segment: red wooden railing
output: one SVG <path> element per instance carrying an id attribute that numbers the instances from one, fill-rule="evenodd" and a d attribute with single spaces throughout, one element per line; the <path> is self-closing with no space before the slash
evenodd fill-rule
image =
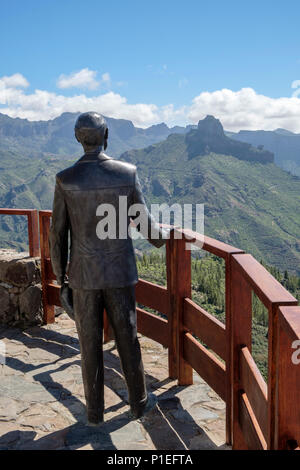
<path id="1" fill-rule="evenodd" d="M 176 230 L 177 235 L 182 235 L 181 239 L 174 238 L 174 233 L 166 245 L 167 263 L 167 288 L 140 279 L 136 287 L 136 301 L 168 316 L 166 320 L 137 307 L 137 323 L 139 332 L 168 347 L 170 378 L 177 378 L 180 385 L 193 384 L 193 368 L 226 403 L 226 440 L 236 449 L 298 449 L 300 442 L 300 364 L 292 363 L 292 356 L 296 342 L 300 340 L 300 309 L 295 298 L 259 263 L 249 254 L 221 242 L 188 230 Z M 223 324 L 191 300 L 191 252 L 185 248 L 187 242 L 225 259 L 226 320 Z M 54 305 L 59 305 L 59 287 L 54 283 L 55 277 L 52 270 L 48 242 L 51 211 L 39 211 L 40 231 L 41 263 L 43 288 L 44 320 L 48 323 L 54 321 Z M 254 292 L 269 311 L 268 358 L 268 383 L 267 385 L 256 365 L 251 353 L 252 307 L 252 292 Z M 109 340 L 109 327 L 105 319 L 105 340 Z M 206 347 L 196 340 L 194 336 L 202 340 Z"/>
<path id="2" fill-rule="evenodd" d="M 0 208 L 0 214 L 7 215 L 23 215 L 27 216 L 28 224 L 28 230 L 29 252 L 30 257 L 36 257 L 40 255 L 39 248 L 38 220 L 38 211 L 34 209 L 35 210 L 27 209 L 18 209 Z"/>

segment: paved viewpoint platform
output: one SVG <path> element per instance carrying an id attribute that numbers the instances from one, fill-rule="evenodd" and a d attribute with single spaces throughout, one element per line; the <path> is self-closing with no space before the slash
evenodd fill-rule
<path id="1" fill-rule="evenodd" d="M 129 408 L 126 399 L 127 393 L 121 370 L 117 352 L 113 340 L 104 346 L 105 376 L 105 423 L 100 427 L 95 428 L 86 426 L 85 404 L 81 374 L 79 345 L 74 322 L 70 320 L 65 313 L 56 318 L 55 324 L 39 327 L 34 327 L 23 331 L 15 328 L 0 328 L 0 450 L 7 449 L 84 449 L 139 450 L 230 449 L 225 444 L 225 404 L 195 372 L 194 385 L 186 387 L 177 386 L 176 381 L 168 379 L 167 358 L 167 350 L 157 343 L 145 337 L 140 336 L 148 389 L 156 394 L 159 401 L 157 407 L 140 420 L 130 421 L 127 415 Z"/>

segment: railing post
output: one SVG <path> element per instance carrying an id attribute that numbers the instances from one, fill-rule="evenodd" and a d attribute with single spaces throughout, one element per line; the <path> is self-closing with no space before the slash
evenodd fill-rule
<path id="1" fill-rule="evenodd" d="M 39 243 L 38 222 L 38 214 L 37 210 L 33 210 L 28 213 L 27 217 L 28 221 L 28 233 L 29 249 L 29 253 L 30 257 L 36 257 L 40 256 Z"/>
<path id="2" fill-rule="evenodd" d="M 49 241 L 50 217 L 43 215 L 43 211 L 40 211 L 39 214 L 40 241 L 41 259 L 41 273 L 42 287 L 43 309 L 43 320 L 46 324 L 50 323 L 54 323 L 55 319 L 55 312 L 54 305 L 50 305 L 48 302 L 47 287 L 47 275 L 45 262 L 46 258 L 50 259 Z"/>
<path id="3" fill-rule="evenodd" d="M 225 260 L 225 316 L 226 314 L 225 323 L 226 345 L 226 441 L 227 445 L 232 445 L 232 409 L 231 384 L 232 376 L 231 359 L 232 361 L 231 352 L 231 287 L 231 256 L 229 255 Z"/>
<path id="4" fill-rule="evenodd" d="M 268 385 L 268 436 L 267 440 L 268 446 L 268 450 L 275 450 L 276 418 L 277 385 L 278 375 L 278 366 L 279 368 L 278 359 L 278 309 L 276 304 L 272 304 L 268 310 Z"/>
<path id="5" fill-rule="evenodd" d="M 177 355 L 176 350 L 177 346 L 176 337 L 176 329 L 175 320 L 173 312 L 173 295 L 174 285 L 173 266 L 171 265 L 174 254 L 174 235 L 171 231 L 170 239 L 167 240 L 166 245 L 166 262 L 167 286 L 169 298 L 168 325 L 169 338 L 168 339 L 168 361 L 169 377 L 175 380 L 178 376 L 177 371 L 177 361 L 176 359 Z"/>
<path id="6" fill-rule="evenodd" d="M 114 336 L 112 328 L 109 322 L 107 313 L 105 309 L 104 308 L 103 317 L 103 323 L 104 343 L 106 343 L 114 339 Z"/>
<path id="7" fill-rule="evenodd" d="M 268 337 L 268 450 L 276 449 L 278 436 L 278 424 L 277 420 L 278 416 L 278 378 L 279 370 L 282 365 L 281 363 L 281 358 L 279 355 L 279 326 L 278 319 L 279 305 L 287 304 L 283 299 L 280 303 L 273 303 L 269 308 Z M 287 363 L 288 360 L 283 346 L 285 340 L 283 333 L 281 340 L 283 342 L 281 345 L 281 350 L 283 354 L 282 359 L 288 367 L 288 370 L 291 371 L 292 362 Z M 297 301 L 295 299 L 295 302 L 291 301 L 288 303 L 296 305 Z M 285 397 L 290 392 L 286 392 Z"/>
<path id="8" fill-rule="evenodd" d="M 169 327 L 169 376 L 173 378 L 178 378 L 178 385 L 189 385 L 193 383 L 193 368 L 184 360 L 183 341 L 183 336 L 185 332 L 183 326 L 183 306 L 184 298 L 191 298 L 191 254 L 190 250 L 186 250 L 186 242 L 184 238 L 179 239 L 174 237 L 174 233 L 171 233 L 171 237 L 167 244 L 167 275 L 168 289 L 170 297 L 170 309 L 168 317 Z"/>
<path id="9" fill-rule="evenodd" d="M 246 345 L 251 353 L 252 314 L 252 292 L 250 287 L 247 283 L 240 271 L 238 265 L 235 260 L 235 257 L 245 256 L 242 254 L 231 256 L 231 277 L 230 281 L 231 301 L 231 320 L 230 324 L 231 336 L 231 382 L 232 430 L 232 441 L 233 449 L 237 450 L 242 449 L 246 450 L 247 446 L 242 433 L 239 423 L 240 385 L 240 369 L 239 365 L 240 361 L 242 347 Z"/>
<path id="10" fill-rule="evenodd" d="M 280 450 L 294 449 L 300 446 L 300 343 L 300 306 L 278 308 L 278 339 L 277 352 L 278 362 L 277 387 L 277 400 L 275 436 L 274 448 Z"/>

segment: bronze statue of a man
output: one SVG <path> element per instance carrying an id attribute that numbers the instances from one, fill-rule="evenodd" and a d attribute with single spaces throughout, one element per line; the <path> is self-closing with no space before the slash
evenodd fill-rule
<path id="1" fill-rule="evenodd" d="M 96 227 L 109 204 L 117 213 L 126 218 L 128 228 L 131 218 L 128 214 L 128 208 L 134 204 L 139 204 L 141 215 L 147 222 L 147 233 L 143 233 L 155 247 L 161 247 L 165 242 L 166 234 L 159 228 L 148 211 L 142 193 L 135 166 L 109 157 L 104 152 L 107 146 L 108 130 L 104 117 L 96 113 L 90 112 L 79 115 L 75 125 L 75 136 L 82 145 L 85 153 L 74 165 L 57 174 L 50 234 L 50 250 L 53 269 L 59 284 L 64 285 L 70 248 L 70 258 L 68 274 L 69 286 L 72 290 L 75 320 L 80 343 L 83 381 L 86 401 L 88 422 L 93 425 L 103 422 L 104 404 L 104 373 L 102 344 L 103 324 L 103 310 L 105 309 L 113 330 L 128 390 L 131 416 L 138 418 L 155 406 L 155 396 L 147 393 L 140 347 L 137 335 L 135 299 L 135 285 L 138 279 L 132 240 L 130 236 L 119 236 L 119 219 L 116 220 L 116 237 L 100 237 Z M 122 196 L 122 209 L 120 205 L 120 196 Z M 70 233 L 70 247 L 67 246 Z"/>

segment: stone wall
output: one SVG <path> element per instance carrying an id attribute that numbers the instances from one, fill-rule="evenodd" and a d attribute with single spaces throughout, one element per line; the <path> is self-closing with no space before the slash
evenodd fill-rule
<path id="1" fill-rule="evenodd" d="M 19 253 L 13 250 L 0 250 L 0 325 L 17 326 L 23 328 L 33 325 L 42 324 L 42 295 L 40 271 L 40 258 L 30 258 L 27 253 Z"/>

